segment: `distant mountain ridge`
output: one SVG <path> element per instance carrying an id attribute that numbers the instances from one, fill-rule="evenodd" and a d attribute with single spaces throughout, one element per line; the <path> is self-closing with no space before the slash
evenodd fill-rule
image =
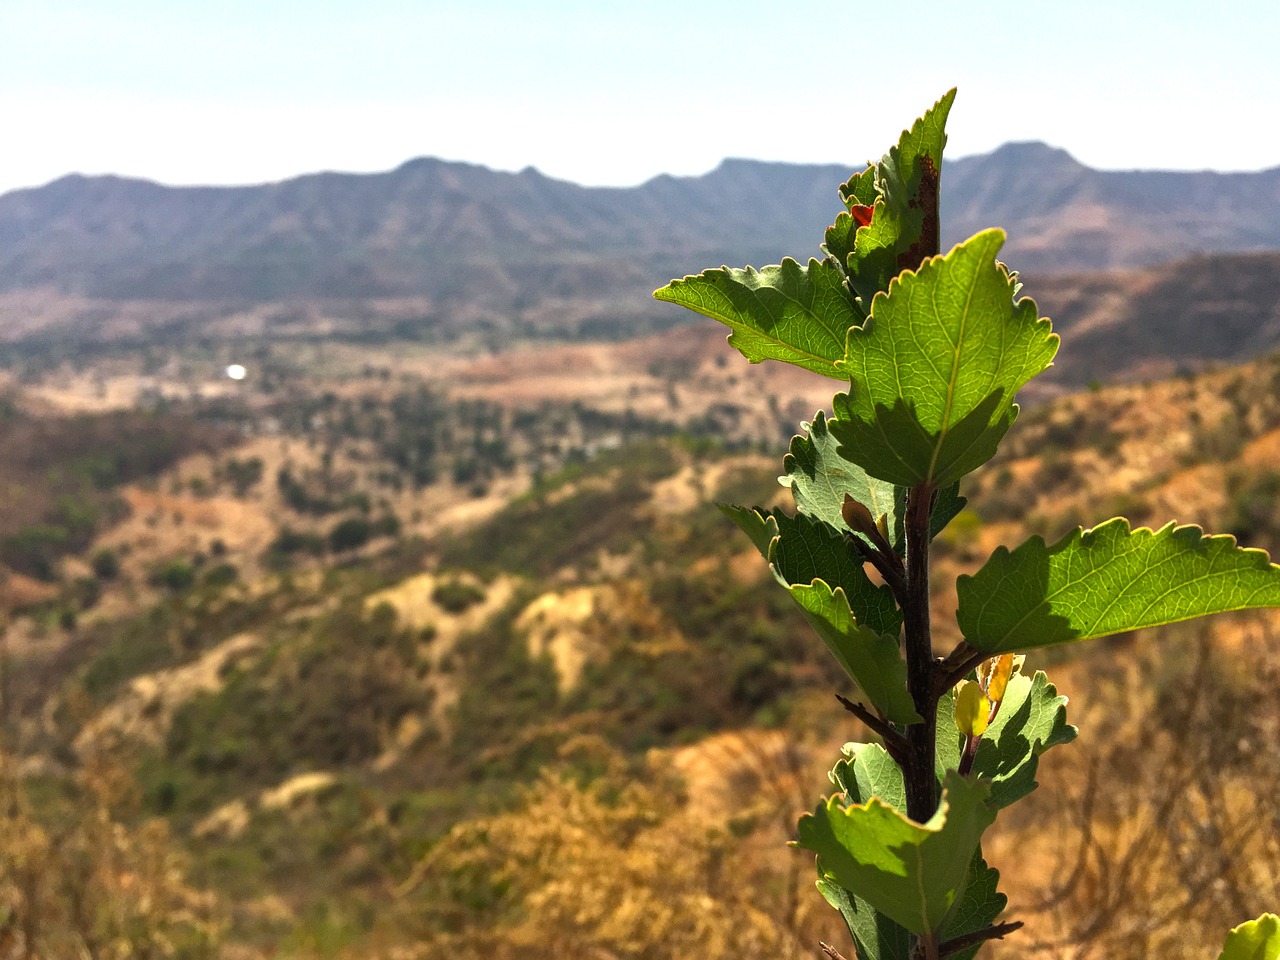
<path id="1" fill-rule="evenodd" d="M 532 168 L 509 174 L 474 165 L 422 158 L 381 174 L 317 173 L 267 185 L 236 187 L 167 187 L 148 181 L 76 175 L 0 196 L 0 294 L 35 290 L 93 301 L 159 301 L 210 304 L 214 316 L 255 304 L 302 300 L 344 302 L 416 298 L 423 322 L 572 334 L 605 328 L 614 336 L 673 320 L 647 294 L 668 279 L 712 265 L 761 264 L 818 254 L 822 231 L 840 209 L 836 188 L 855 168 L 729 160 L 699 177 L 659 176 L 635 188 L 588 188 L 546 177 Z M 943 220 L 946 246 L 995 223 L 1011 235 L 1002 258 L 1024 273 L 1069 272 L 1150 265 L 1195 253 L 1280 250 L 1280 167 L 1256 173 L 1109 172 L 1086 168 L 1067 153 L 1039 143 L 1020 143 L 949 163 L 944 171 Z M 0 306 L 0 324 L 10 319 L 11 309 Z"/>

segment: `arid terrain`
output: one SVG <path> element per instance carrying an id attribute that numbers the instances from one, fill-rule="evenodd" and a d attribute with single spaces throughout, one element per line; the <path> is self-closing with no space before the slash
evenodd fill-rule
<path id="1" fill-rule="evenodd" d="M 597 189 L 424 158 L 386 174 L 309 176 L 257 188 L 177 188 L 119 178 L 73 178 L 0 196 L 0 958 L 395 960 L 801 960 L 826 940 L 854 957 L 842 922 L 814 890 L 813 856 L 788 847 L 798 815 L 832 787 L 827 772 L 842 743 L 870 735 L 836 701 L 850 683 L 717 502 L 792 508 L 781 457 L 841 385 L 777 363 L 746 365 L 714 322 L 686 324 L 649 292 L 692 266 L 807 256 L 838 203 L 832 184 L 851 171 L 731 160 L 702 178 L 660 177 L 636 189 Z M 1020 396 L 1024 408 L 999 454 L 964 483 L 968 503 L 934 542 L 936 643 L 954 644 L 955 581 L 997 549 L 1124 515 L 1137 524 L 1198 523 L 1280 556 L 1280 169 L 1239 175 L 1095 172 L 1043 144 L 1017 144 L 945 167 L 949 237 L 1002 221 L 1014 237 L 1003 252 L 1065 340 L 1055 368 Z M 985 850 L 1026 929 L 983 955 L 1073 960 L 1203 957 L 1225 928 L 1279 903 L 1280 619 L 1271 612 L 1118 637 L 1031 657 L 1068 696 L 1081 741 L 1046 754 L 1032 799 L 1000 819 Z"/>
<path id="2" fill-rule="evenodd" d="M 34 935 L 67 944 L 88 930 L 75 905 L 88 900 L 114 935 L 166 937 L 189 956 L 515 957 L 571 955 L 581 944 L 653 957 L 809 957 L 818 938 L 839 942 L 838 920 L 812 891 L 811 864 L 785 846 L 797 813 L 825 788 L 824 761 L 856 731 L 834 701 L 839 672 L 713 502 L 788 503 L 776 480 L 787 438 L 829 398 L 830 386 L 778 365 L 745 366 L 711 324 L 620 342 L 532 344 L 500 352 L 406 344 L 396 351 L 344 342 L 177 349 L 162 360 L 120 353 L 5 373 L 3 561 L 6 842 L 23 867 L 0 893 L 42 902 Z M 987 856 L 1007 874 L 1027 939 L 991 949 L 993 956 L 1188 956 L 1231 915 L 1254 915 L 1274 901 L 1280 837 L 1271 803 L 1277 730 L 1267 691 L 1280 671 L 1280 620 L 1260 615 L 1115 640 L 1039 662 L 1070 697 L 1083 742 L 1047 756 L 1028 812 L 1001 824 Z M 1136 522 L 1197 521 L 1272 551 L 1280 549 L 1280 364 L 1274 356 L 1230 367 L 1203 356 L 1176 378 L 1071 391 L 1069 378 L 1034 396 L 1004 450 L 964 491 L 971 503 L 939 541 L 938 623 L 955 607 L 949 584 L 999 545 L 1124 513 Z M 93 822 L 116 831 L 114 866 L 98 862 Z M 1227 738 L 1233 759 L 1195 774 Z M 248 368 L 239 382 L 222 371 L 234 359 Z M 140 883 L 154 891 L 143 907 L 130 891 Z"/>

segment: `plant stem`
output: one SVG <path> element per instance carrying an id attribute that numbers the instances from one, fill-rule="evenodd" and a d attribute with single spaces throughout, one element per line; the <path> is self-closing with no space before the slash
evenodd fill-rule
<path id="1" fill-rule="evenodd" d="M 912 954 L 913 960 L 939 960 L 939 934 L 935 931 L 923 935 L 918 938 L 915 949 Z"/>
<path id="2" fill-rule="evenodd" d="M 991 926 L 978 931 L 960 936 L 942 943 L 939 948 L 938 957 L 944 958 L 993 939 L 1002 939 L 1007 935 L 1023 927 L 1023 921 L 1011 921 Z"/>
<path id="3" fill-rule="evenodd" d="M 926 482 L 911 488 L 908 494 L 905 522 L 906 546 L 906 602 L 903 607 L 908 689 L 917 711 L 924 720 L 907 728 L 909 762 L 904 768 L 907 808 L 907 816 L 922 824 L 933 816 L 938 802 L 935 769 L 937 703 L 940 695 L 935 690 L 935 670 L 930 627 L 929 587 L 930 522 L 934 489 Z"/>
<path id="4" fill-rule="evenodd" d="M 859 719 L 874 732 L 880 735 L 887 751 L 902 766 L 901 758 L 910 748 L 907 738 L 888 721 L 876 715 L 860 704 L 856 703 L 837 693 L 836 698 L 844 708 Z"/>
<path id="5" fill-rule="evenodd" d="M 944 659 L 937 661 L 935 669 L 935 693 L 939 698 L 963 679 L 979 664 L 994 655 L 975 650 L 962 640 L 950 654 Z"/>

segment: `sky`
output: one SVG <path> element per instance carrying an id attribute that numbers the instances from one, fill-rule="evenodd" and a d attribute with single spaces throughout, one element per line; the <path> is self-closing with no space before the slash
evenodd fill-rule
<path id="1" fill-rule="evenodd" d="M 420 155 L 467 161 L 509 171 L 532 165 L 549 176 L 590 185 L 632 185 L 661 173 L 696 176 L 728 157 L 853 165 L 880 155 L 906 125 L 953 85 L 960 91 L 948 125 L 950 157 L 986 152 L 1009 140 L 1044 140 L 1096 168 L 1253 170 L 1280 165 L 1280 0 L 1001 2 L 978 0 L 886 2 L 522 0 L 452 2 L 379 0 L 0 0 L 0 191 L 43 184 L 71 172 L 136 176 L 173 184 L 257 183 L 323 170 L 382 172 Z"/>

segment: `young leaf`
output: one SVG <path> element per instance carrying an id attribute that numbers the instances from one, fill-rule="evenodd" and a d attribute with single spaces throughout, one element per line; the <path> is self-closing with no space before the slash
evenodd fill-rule
<path id="1" fill-rule="evenodd" d="M 978 683 L 962 679 L 955 693 L 953 716 L 961 733 L 967 737 L 981 737 L 987 728 L 991 705 Z"/>
<path id="2" fill-rule="evenodd" d="M 1280 567 L 1270 563 L 1264 550 L 1238 548 L 1231 536 L 1205 536 L 1200 527 L 1169 524 L 1155 532 L 1146 528 L 1131 530 L 1126 519 L 1116 518 L 1087 531 L 1078 528 L 1051 547 L 1036 536 L 1012 552 L 1000 546 L 976 574 L 958 578 L 958 622 L 965 639 L 976 649 L 993 653 L 1029 649 L 1105 636 L 1227 611 L 1280 606 Z"/>
<path id="3" fill-rule="evenodd" d="M 822 249 L 841 272 L 845 271 L 850 256 L 853 252 L 856 234 L 860 226 L 858 220 L 848 212 L 840 212 L 832 226 L 826 228 Z M 865 321 L 866 309 L 859 299 L 855 304 L 856 311 Z"/>
<path id="4" fill-rule="evenodd" d="M 840 454 L 862 466 L 870 475 L 906 487 L 926 481 L 935 486 L 948 486 L 989 459 L 1015 417 L 1014 392 L 1050 365 L 1059 341 L 1030 299 L 1014 302 L 1009 274 L 994 258 L 1004 241 L 1004 231 L 990 230 L 975 235 L 946 254 L 926 261 L 917 273 L 907 272 L 892 280 L 888 293 L 875 299 L 866 325 L 850 330 L 847 357 L 839 365 L 852 379 L 850 393 L 836 395 L 831 431 L 840 443 Z"/>
<path id="5" fill-rule="evenodd" d="M 1274 914 L 1264 914 L 1256 920 L 1244 923 L 1230 931 L 1218 960 L 1280 960 L 1280 917 Z"/>
<path id="6" fill-rule="evenodd" d="M 924 824 L 916 823 L 874 797 L 864 805 L 844 807 L 836 796 L 799 821 L 797 845 L 817 853 L 821 872 L 914 934 L 937 931 L 964 890 L 981 835 L 996 815 L 985 803 L 988 787 L 954 774 L 949 774 L 937 812 Z"/>
<path id="7" fill-rule="evenodd" d="M 792 596 L 833 655 L 881 714 L 891 722 L 907 724 L 922 721 L 907 690 L 906 664 L 902 658 L 897 638 L 882 635 L 857 622 L 841 587 L 834 590 L 821 579 L 807 585 L 799 584 L 788 587 Z"/>
<path id="8" fill-rule="evenodd" d="M 1066 697 L 1057 694 L 1056 688 L 1042 671 L 1037 671 L 1032 679 L 1019 674 L 1010 678 L 996 720 L 986 729 L 973 764 L 972 773 L 991 784 L 990 805 L 997 810 L 1006 807 L 1032 792 L 1038 786 L 1035 777 L 1039 756 L 1049 747 L 1070 742 L 1077 736 L 1077 728 L 1066 723 Z"/>
<path id="9" fill-rule="evenodd" d="M 845 261 L 850 286 L 856 295 L 858 308 L 868 313 L 876 294 L 887 291 L 892 280 L 905 269 L 918 267 L 926 255 L 913 249 L 912 236 L 919 238 L 923 217 L 919 211 L 911 211 L 888 205 L 882 197 L 874 203 L 870 223 L 857 229 L 852 238 L 852 248 Z"/>
<path id="10" fill-rule="evenodd" d="M 746 533 L 763 557 L 768 560 L 772 542 L 778 535 L 778 525 L 774 514 L 764 512 L 761 508 L 749 508 L 723 503 L 716 503 L 717 508 Z"/>
<path id="11" fill-rule="evenodd" d="M 839 187 L 839 194 L 851 214 L 857 207 L 867 207 L 874 203 L 877 196 L 876 183 L 878 172 L 876 165 L 869 165 L 862 171 L 854 175 L 845 183 Z"/>
<path id="12" fill-rule="evenodd" d="M 843 498 L 847 494 L 868 508 L 874 518 L 888 517 L 888 541 L 899 554 L 903 551 L 906 489 L 870 476 L 862 467 L 840 455 L 837 442 L 831 432 L 831 421 L 819 410 L 812 423 L 803 425 L 808 436 L 793 436 L 788 454 L 784 458 L 785 475 L 778 479 L 781 484 L 791 489 L 799 512 L 821 520 L 840 530 L 845 528 L 842 513 Z M 939 491 L 931 519 L 931 536 L 936 536 L 963 508 L 968 501 L 959 495 L 957 483 Z"/>
<path id="13" fill-rule="evenodd" d="M 810 260 L 806 267 L 787 257 L 781 265 L 765 267 L 759 270 L 719 268 L 673 281 L 653 294 L 657 299 L 676 303 L 716 320 L 733 329 L 727 341 L 753 363 L 771 359 L 792 363 L 820 374 L 842 380 L 846 377 L 834 364 L 844 357 L 848 329 L 863 322 L 844 286 L 843 272 L 833 263 Z"/>
<path id="14" fill-rule="evenodd" d="M 831 781 L 842 789 L 848 805 L 865 804 L 873 797 L 905 814 L 906 808 L 906 796 L 902 770 L 879 744 L 852 743 L 844 745 L 845 758 L 838 762 L 829 774 Z"/>
<path id="15" fill-rule="evenodd" d="M 875 200 L 863 199 L 862 203 L 873 203 L 870 222 L 857 230 L 852 239 L 852 249 L 844 261 L 851 285 L 863 310 L 869 310 L 876 293 L 886 290 L 891 279 L 906 269 L 916 270 L 925 259 L 939 252 L 939 191 L 946 120 L 955 95 L 954 88 L 912 125 L 876 167 Z"/>
<path id="16" fill-rule="evenodd" d="M 858 622 L 876 633 L 897 639 L 901 628 L 902 614 L 888 586 L 873 584 L 842 534 L 828 524 L 800 515 L 793 517 L 775 511 L 773 518 L 780 532 L 771 545 L 769 559 L 776 579 L 785 586 L 808 585 L 818 581 L 826 583 L 833 589 L 840 588 Z"/>
<path id="17" fill-rule="evenodd" d="M 901 209 L 918 208 L 927 209 L 927 198 L 922 195 L 922 183 L 932 170 L 935 177 L 941 169 L 944 148 L 946 142 L 945 125 L 957 92 L 955 88 L 949 91 L 907 130 L 902 135 L 899 141 L 880 162 L 877 188 L 890 204 Z M 936 203 L 936 180 L 933 189 Z"/>
<path id="18" fill-rule="evenodd" d="M 803 425 L 808 436 L 794 436 L 783 462 L 786 473 L 778 482 L 791 489 L 798 509 L 803 513 L 826 522 L 837 529 L 845 529 L 842 511 L 844 496 L 848 494 L 868 508 L 874 519 L 886 515 L 890 521 L 890 541 L 896 545 L 902 540 L 902 499 L 893 484 L 870 477 L 861 466 L 839 455 L 837 442 L 830 433 L 825 413 L 819 410 L 810 424 Z"/>

